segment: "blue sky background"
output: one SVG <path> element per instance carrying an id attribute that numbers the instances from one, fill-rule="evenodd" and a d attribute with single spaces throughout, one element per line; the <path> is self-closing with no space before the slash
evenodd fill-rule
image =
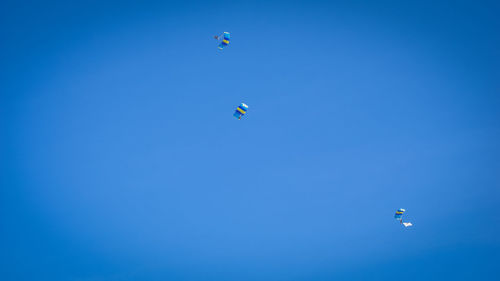
<path id="1" fill-rule="evenodd" d="M 500 7 L 497 1 L 263 1 L 259 2 L 75 1 L 2 1 L 0 8 L 0 105 L 1 115 L 0 280 L 242 280 L 498 280 L 500 257 L 500 112 Z M 413 227 L 405 230 L 392 218 L 396 208 L 405 208 Z M 227 31 L 233 33 L 231 45 L 221 52 L 212 36 Z M 250 105 L 244 121 L 231 117 L 240 101 Z"/>

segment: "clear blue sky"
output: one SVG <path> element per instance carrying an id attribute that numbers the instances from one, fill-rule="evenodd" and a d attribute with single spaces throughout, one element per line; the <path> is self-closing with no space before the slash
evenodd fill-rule
<path id="1" fill-rule="evenodd" d="M 263 1 L 259 2 L 77 1 L 5 1 L 0 4 L 0 166 L 0 281 L 209 280 L 288 280 L 305 281 L 328 280 L 498 280 L 500 273 L 500 16 L 499 1 Z M 392 217 L 396 208 L 405 208 L 413 227 L 404 230 Z M 227 31 L 232 33 L 231 45 L 221 52 L 212 36 Z M 249 105 L 248 115 L 240 122 L 231 115 L 241 101 Z"/>

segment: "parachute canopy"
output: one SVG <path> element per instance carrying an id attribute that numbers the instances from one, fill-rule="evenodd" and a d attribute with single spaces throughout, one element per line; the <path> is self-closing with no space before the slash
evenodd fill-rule
<path id="1" fill-rule="evenodd" d="M 248 107 L 245 103 L 241 103 L 236 109 L 233 115 L 236 118 L 241 119 L 243 115 L 245 115 L 248 109 Z"/>
<path id="2" fill-rule="evenodd" d="M 229 44 L 230 40 L 230 33 L 228 32 L 224 32 L 222 36 L 217 37 L 221 39 L 221 41 L 219 45 L 218 48 L 222 50 L 225 47 Z"/>
<path id="3" fill-rule="evenodd" d="M 398 209 L 395 214 L 395 219 L 401 221 L 402 221 L 402 215 L 404 214 L 405 210 L 406 209 Z"/>

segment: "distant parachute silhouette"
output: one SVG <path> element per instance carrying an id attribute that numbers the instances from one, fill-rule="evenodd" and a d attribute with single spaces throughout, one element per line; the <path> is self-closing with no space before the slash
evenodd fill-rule
<path id="1" fill-rule="evenodd" d="M 223 34 L 218 36 L 214 36 L 214 38 L 220 42 L 218 46 L 218 48 L 222 50 L 224 48 L 229 45 L 230 39 L 230 33 L 228 32 L 224 32 Z"/>
<path id="2" fill-rule="evenodd" d="M 240 120 L 246 113 L 248 109 L 248 107 L 245 103 L 241 103 L 236 109 L 233 115 L 235 117 L 239 119 Z"/>
<path id="3" fill-rule="evenodd" d="M 403 221 L 402 217 L 406 210 L 401 208 L 396 211 L 394 218 L 397 220 L 406 227 L 412 226 L 412 223 L 408 222 L 403 222 Z"/>

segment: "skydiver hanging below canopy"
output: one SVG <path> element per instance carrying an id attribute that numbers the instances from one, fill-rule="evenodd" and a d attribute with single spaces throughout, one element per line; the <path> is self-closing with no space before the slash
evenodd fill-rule
<path id="1" fill-rule="evenodd" d="M 403 222 L 402 217 L 405 211 L 405 209 L 401 209 L 403 208 L 399 209 L 398 209 L 395 214 L 395 219 L 400 221 L 400 224 L 404 225 L 406 227 L 412 226 L 412 223 L 408 222 Z"/>

